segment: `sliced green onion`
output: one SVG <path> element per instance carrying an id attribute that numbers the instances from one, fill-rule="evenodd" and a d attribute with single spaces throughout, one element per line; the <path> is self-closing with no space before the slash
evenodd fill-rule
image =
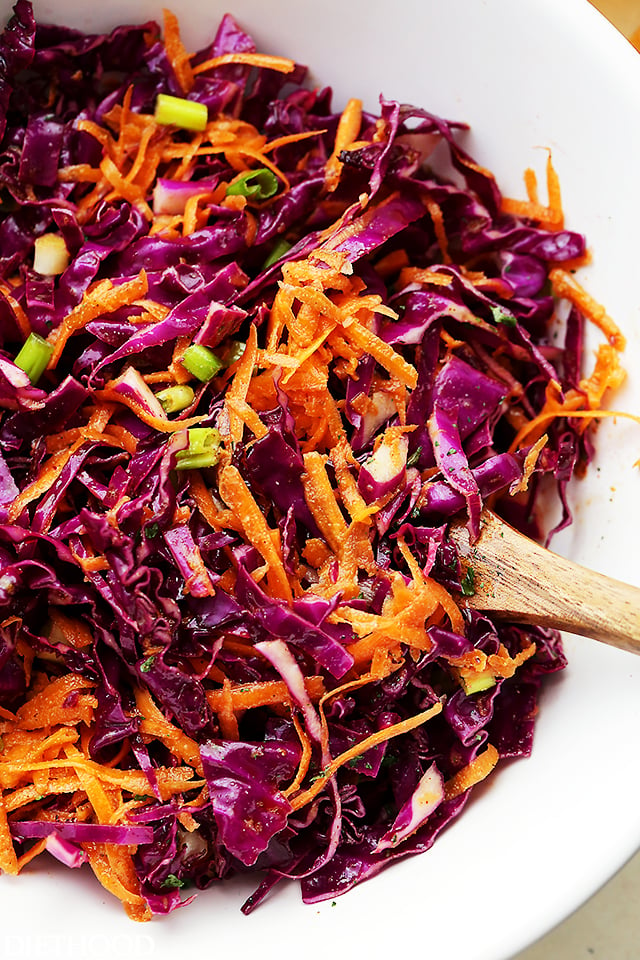
<path id="1" fill-rule="evenodd" d="M 193 389 L 187 385 L 175 385 L 162 390 L 156 396 L 166 413 L 169 414 L 178 412 L 190 406 L 194 399 L 195 395 Z"/>
<path id="2" fill-rule="evenodd" d="M 43 276 L 52 276 L 62 274 L 69 264 L 69 253 L 64 238 L 57 234 L 45 234 L 36 238 L 34 242 L 34 255 L 33 270 Z"/>
<path id="3" fill-rule="evenodd" d="M 233 340 L 230 341 L 223 354 L 223 361 L 225 366 L 230 367 L 242 357 L 246 349 L 246 343 L 242 341 Z"/>
<path id="4" fill-rule="evenodd" d="M 278 189 L 278 181 L 275 175 L 267 168 L 260 168 L 243 174 L 226 188 L 226 196 L 239 195 L 254 200 L 260 201 L 268 199 L 276 194 Z"/>
<path id="5" fill-rule="evenodd" d="M 31 383 L 35 385 L 48 365 L 53 349 L 52 345 L 36 333 L 31 333 L 20 350 L 14 361 L 18 367 L 28 374 Z"/>
<path id="6" fill-rule="evenodd" d="M 203 103 L 165 94 L 158 94 L 156 101 L 154 117 L 157 123 L 163 125 L 172 125 L 194 131 L 203 131 L 206 127 L 208 120 L 208 107 Z"/>
<path id="7" fill-rule="evenodd" d="M 203 382 L 209 381 L 222 369 L 224 365 L 218 356 L 206 346 L 199 344 L 192 344 L 185 351 L 181 359 L 183 365 L 189 373 L 196 377 Z"/>
<path id="8" fill-rule="evenodd" d="M 201 454 L 210 452 L 213 448 L 218 449 L 220 442 L 220 435 L 218 429 L 211 427 L 194 427 L 187 431 L 189 443 L 188 449 L 178 452 L 178 457 L 185 454 Z"/>
<path id="9" fill-rule="evenodd" d="M 276 242 L 271 252 L 264 262 L 263 269 L 265 269 L 271 266 L 283 257 L 291 248 L 292 244 L 283 238 L 279 238 Z"/>
<path id="10" fill-rule="evenodd" d="M 466 674 L 460 677 L 460 680 L 465 693 L 469 695 L 481 692 L 495 686 L 496 682 L 495 675 L 489 670 L 484 670 L 473 674 Z"/>
<path id="11" fill-rule="evenodd" d="M 221 438 L 219 431 L 215 428 L 195 427 L 187 431 L 189 442 L 188 447 L 176 454 L 176 470 L 201 469 L 213 466 L 218 462 Z"/>

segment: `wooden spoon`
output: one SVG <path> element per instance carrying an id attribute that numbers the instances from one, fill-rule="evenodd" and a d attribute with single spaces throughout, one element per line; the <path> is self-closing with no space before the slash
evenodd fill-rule
<path id="1" fill-rule="evenodd" d="M 463 521 L 452 524 L 451 535 L 458 549 L 464 571 L 472 569 L 474 594 L 458 599 L 461 606 L 494 613 L 512 621 L 555 628 L 601 641 L 640 655 L 640 589 L 584 568 L 542 547 L 514 529 L 488 510 L 484 510 L 481 519 L 481 531 L 478 539 L 471 544 L 469 531 Z"/>

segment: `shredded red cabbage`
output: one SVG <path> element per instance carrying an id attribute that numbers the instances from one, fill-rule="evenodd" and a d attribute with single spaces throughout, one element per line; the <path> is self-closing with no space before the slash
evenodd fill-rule
<path id="1" fill-rule="evenodd" d="M 16 857 L 28 854 L 33 838 L 53 837 L 49 850 L 73 866 L 96 857 L 100 843 L 117 844 L 131 863 L 129 911 L 139 919 L 180 906 L 182 888 L 205 888 L 238 873 L 259 871 L 247 913 L 283 878 L 298 877 L 305 902 L 334 897 L 401 857 L 425 851 L 461 811 L 470 793 L 454 779 L 491 745 L 502 759 L 530 754 L 539 688 L 546 675 L 566 665 L 558 634 L 499 622 L 480 614 L 422 613 L 392 645 L 379 624 L 404 623 L 398 597 L 424 581 L 443 593 L 469 591 L 446 529 L 452 517 L 466 513 L 475 532 L 483 503 L 537 537 L 540 491 L 555 490 L 567 525 L 566 485 L 592 456 L 585 422 L 559 416 L 546 423 L 547 440 L 533 464 L 525 462 L 534 439 L 513 447 L 518 429 L 541 413 L 550 390 L 580 394 L 583 316 L 572 308 L 564 340 L 551 338 L 557 308 L 548 283 L 549 271 L 586 253 L 582 235 L 504 211 L 499 186 L 463 149 L 465 126 L 383 98 L 377 115 L 363 111 L 353 141 L 334 154 L 340 120 L 327 89 L 307 89 L 301 65 L 286 73 L 248 63 L 226 63 L 197 72 L 197 65 L 221 55 L 256 51 L 252 39 L 227 14 L 211 44 L 190 60 L 196 74 L 187 92 L 154 23 L 119 27 L 108 35 L 89 36 L 68 28 L 35 24 L 29 0 L 20 0 L 0 42 L 0 702 L 3 745 L 0 780 Z M 151 123 L 158 93 L 205 103 L 215 129 L 255 130 L 254 156 Z M 301 400 L 320 367 L 292 365 L 295 323 L 319 323 L 300 290 L 320 295 L 336 326 L 310 351 L 328 370 L 317 406 Z M 265 201 L 227 195 L 226 186 L 263 157 L 277 169 L 277 193 Z M 14 362 L 30 330 L 62 352 L 36 383 Z M 48 276 L 33 269 L 35 241 L 49 232 L 63 237 L 69 264 Z M 52 766 L 46 785 L 28 768 L 22 744 L 55 733 L 58 752 L 37 753 Z M 222 370 L 208 379 L 187 372 L 179 359 L 190 343 L 215 353 Z M 287 337 L 273 339 L 274 300 L 292 290 Z M 160 392 L 187 382 L 192 389 L 180 410 L 165 415 Z M 372 303 L 365 323 L 339 312 L 348 295 Z M 435 145 L 445 146 L 454 172 L 448 179 L 429 165 Z M 257 357 L 234 408 L 231 397 L 253 341 Z M 240 502 L 245 492 L 264 518 L 271 549 Z M 322 470 L 334 494 L 319 506 L 311 468 Z M 352 583 L 345 588 L 343 543 L 355 532 Z M 494 666 L 533 646 L 536 651 L 511 674 Z M 117 291 L 142 277 L 145 292 L 118 304 Z M 106 784 L 113 824 L 97 802 L 95 782 Z M 411 719 L 433 708 L 434 718 L 410 729 Z M 69 680 L 63 700 L 45 701 Z M 380 655 L 363 652 L 377 635 Z M 328 188 L 329 166 L 340 174 Z"/>

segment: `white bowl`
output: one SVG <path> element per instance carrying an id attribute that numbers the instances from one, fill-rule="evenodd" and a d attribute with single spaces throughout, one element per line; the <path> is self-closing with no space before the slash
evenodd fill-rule
<path id="1" fill-rule="evenodd" d="M 567 637 L 569 668 L 544 690 L 532 758 L 502 768 L 428 854 L 399 863 L 333 903 L 303 906 L 296 886 L 283 886 L 248 919 L 238 910 L 250 887 L 242 881 L 203 892 L 191 906 L 144 926 L 135 925 L 85 872 L 39 867 L 0 881 L 0 952 L 12 960 L 43 958 L 169 960 L 177 955 L 281 958 L 286 956 L 387 958 L 415 951 L 452 960 L 504 960 L 547 931 L 593 893 L 640 845 L 640 659 L 585 640 Z M 629 339 L 624 361 L 631 377 L 615 398 L 615 407 L 640 413 L 640 328 L 638 276 L 640 57 L 585 0 L 357 0 L 235 0 L 230 11 L 254 35 L 260 50 L 288 55 L 311 66 L 314 79 L 334 86 L 336 107 L 357 95 L 374 109 L 380 92 L 473 126 L 466 145 L 481 163 L 493 169 L 506 193 L 523 196 L 522 171 L 529 165 L 543 173 L 548 147 L 560 176 L 568 226 L 586 232 L 595 262 L 581 277 L 592 294 L 606 305 Z M 586 481 L 575 484 L 576 524 L 553 548 L 614 577 L 640 584 L 640 530 L 639 425 L 621 420 L 601 424 L 598 457 Z M 37 17 L 91 30 L 160 15 L 161 4 L 149 0 L 79 3 L 75 0 L 35 0 Z M 228 7 L 217 0 L 172 0 L 188 47 L 202 47 Z"/>

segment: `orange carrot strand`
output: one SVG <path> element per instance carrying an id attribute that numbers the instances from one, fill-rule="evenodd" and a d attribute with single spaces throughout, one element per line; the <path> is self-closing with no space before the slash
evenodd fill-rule
<path id="1" fill-rule="evenodd" d="M 283 57 L 252 53 L 237 52 L 224 54 L 201 63 L 192 69 L 195 75 L 224 66 L 237 64 L 269 69 L 284 73 L 291 73 L 295 68 L 295 62 Z"/>

